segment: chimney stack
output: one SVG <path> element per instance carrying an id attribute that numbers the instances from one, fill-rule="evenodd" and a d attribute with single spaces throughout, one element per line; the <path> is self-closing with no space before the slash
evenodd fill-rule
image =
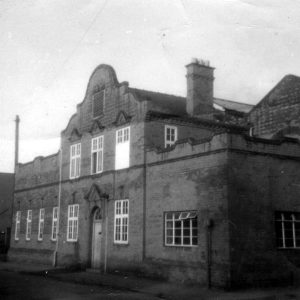
<path id="1" fill-rule="evenodd" d="M 14 164 L 15 171 L 16 173 L 16 167 L 18 163 L 19 159 L 19 127 L 20 119 L 18 115 L 16 115 L 16 119 L 15 120 L 16 124 L 15 131 L 15 166 Z"/>
<path id="2" fill-rule="evenodd" d="M 205 115 L 209 114 L 213 112 L 213 94 L 214 68 L 210 67 L 209 61 L 200 60 L 196 59 L 192 59 L 192 62 L 186 66 L 187 70 L 187 95 L 186 110 L 188 114 L 192 116 L 199 115 Z"/>

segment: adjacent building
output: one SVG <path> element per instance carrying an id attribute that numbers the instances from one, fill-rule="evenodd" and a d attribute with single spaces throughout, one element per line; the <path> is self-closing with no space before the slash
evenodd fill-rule
<path id="1" fill-rule="evenodd" d="M 213 94 L 214 69 L 207 62 L 195 60 L 187 66 L 187 98 L 131 88 L 127 82 L 119 83 L 114 70 L 108 65 L 99 65 L 90 77 L 84 99 L 61 134 L 61 146 L 59 152 L 47 157 L 37 157 L 32 162 L 17 165 L 13 215 L 13 226 L 9 260 L 42 262 L 62 266 L 77 266 L 108 271 L 114 270 L 140 272 L 146 275 L 216 286 L 250 285 L 265 282 L 290 282 L 291 274 L 296 274 L 299 265 L 300 229 L 300 147 L 297 138 L 286 128 L 297 127 L 299 112 L 294 108 L 299 106 L 298 77 L 288 76 L 256 106 L 215 98 Z"/>
<path id="2" fill-rule="evenodd" d="M 5 254 L 6 254 L 9 247 L 10 241 L 12 214 L 13 195 L 14 189 L 14 173 L 0 173 L 0 258 L 5 258 Z"/>

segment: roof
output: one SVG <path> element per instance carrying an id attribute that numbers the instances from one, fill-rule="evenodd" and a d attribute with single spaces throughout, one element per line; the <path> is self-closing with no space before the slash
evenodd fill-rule
<path id="1" fill-rule="evenodd" d="M 266 102 L 271 100 L 272 103 L 276 99 L 289 99 L 290 104 L 291 103 L 296 103 L 299 101 L 300 93 L 300 77 L 295 75 L 290 74 L 285 76 L 264 96 L 262 100 L 251 109 L 251 111 L 253 111 L 261 106 Z"/>
<path id="2" fill-rule="evenodd" d="M 133 88 L 129 89 L 141 100 L 145 100 L 150 101 L 155 104 L 163 108 L 172 108 L 173 113 L 180 115 L 186 114 L 186 98 L 184 97 L 156 92 L 139 89 Z M 214 98 L 214 103 L 222 107 L 226 110 L 231 110 L 240 112 L 244 113 L 248 113 L 253 107 L 253 105 L 248 104 L 234 101 L 217 98 Z"/>
<path id="3" fill-rule="evenodd" d="M 184 116 L 180 116 L 163 113 L 154 111 L 149 111 L 146 117 L 146 121 L 157 120 L 166 120 L 170 121 L 171 119 L 175 123 L 189 124 L 193 124 L 204 127 L 209 128 L 218 128 L 222 131 L 227 129 L 231 131 L 238 132 L 243 132 L 248 131 L 248 127 L 246 126 L 239 125 L 222 122 L 221 122 L 217 120 L 213 120 L 196 117 L 191 117 L 186 115 Z"/>
<path id="4" fill-rule="evenodd" d="M 168 109 L 172 108 L 172 111 L 176 114 L 177 114 L 181 115 L 186 113 L 186 100 L 184 97 L 167 94 L 163 93 L 155 92 L 139 89 L 134 88 L 130 88 L 130 92 L 131 91 L 141 100 L 145 100 L 150 101 L 154 104 L 163 108 L 168 108 Z"/>
<path id="5" fill-rule="evenodd" d="M 217 98 L 214 98 L 214 103 L 222 107 L 226 110 L 231 110 L 240 112 L 244 113 L 248 113 L 254 106 L 254 105 L 238 102 L 234 102 L 234 101 Z"/>

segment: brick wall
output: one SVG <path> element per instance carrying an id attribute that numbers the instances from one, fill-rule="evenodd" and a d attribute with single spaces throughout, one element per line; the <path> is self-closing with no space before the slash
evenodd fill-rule
<path id="1" fill-rule="evenodd" d="M 230 240 L 231 250 L 230 254 L 231 260 L 231 272 L 232 284 L 241 286 L 252 285 L 291 284 L 291 274 L 296 272 L 296 268 L 300 266 L 297 250 L 277 249 L 275 231 L 274 214 L 275 210 L 299 212 L 299 188 L 300 174 L 299 145 L 295 143 L 287 143 L 276 146 L 255 140 L 246 141 L 240 137 L 235 137 L 232 141 L 228 159 L 228 193 Z"/>
<path id="2" fill-rule="evenodd" d="M 292 128 L 287 132 L 293 135 L 293 127 L 299 127 L 300 105 L 300 81 L 298 76 L 288 75 L 283 78 L 262 100 L 260 103 L 253 108 L 249 115 L 249 120 L 253 126 L 253 134 L 257 136 L 269 138 L 281 130 L 288 128 Z M 299 130 L 297 134 L 299 137 Z"/>

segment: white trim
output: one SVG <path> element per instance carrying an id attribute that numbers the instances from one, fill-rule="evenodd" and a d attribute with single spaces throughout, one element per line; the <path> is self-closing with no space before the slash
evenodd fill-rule
<path id="1" fill-rule="evenodd" d="M 81 158 L 81 143 L 77 143 L 70 146 L 70 179 L 78 178 L 80 176 Z"/>
<path id="2" fill-rule="evenodd" d="M 27 210 L 27 215 L 26 230 L 26 240 L 29 241 L 31 237 L 32 221 L 32 210 Z"/>
<path id="3" fill-rule="evenodd" d="M 21 215 L 21 211 L 17 211 L 16 213 L 15 226 L 15 240 L 19 240 L 20 228 Z"/>
<path id="4" fill-rule="evenodd" d="M 75 205 L 69 205 L 68 208 L 68 213 L 67 232 L 67 241 L 70 242 L 75 242 L 78 240 L 78 236 L 79 218 L 79 205 L 77 204 L 73 204 Z"/>
<path id="5" fill-rule="evenodd" d="M 299 249 L 300 247 L 300 246 L 297 246 L 297 241 L 300 237 L 300 236 L 297 237 L 295 225 L 296 223 L 300 223 L 300 219 L 296 219 L 295 213 L 287 212 L 279 212 L 280 214 L 280 218 L 276 218 L 275 220 L 276 224 L 280 222 L 280 232 L 276 232 L 276 238 L 282 239 L 282 244 L 278 245 L 277 246 L 278 249 Z M 286 227 L 287 223 L 292 225 L 292 237 L 293 241 L 292 246 L 287 246 L 286 239 L 286 229 L 287 231 Z M 284 215 L 286 214 L 289 216 L 288 218 Z M 290 228 L 290 226 L 287 227 Z"/>
<path id="6" fill-rule="evenodd" d="M 164 138 L 165 144 L 165 148 L 171 146 L 175 144 L 178 138 L 178 130 L 176 126 L 166 125 L 165 126 L 165 133 Z M 168 134 L 167 131 L 170 130 L 170 137 L 173 136 L 175 137 L 173 138 L 167 139 Z M 174 130 L 174 131 L 172 134 L 172 130 Z"/>
<path id="7" fill-rule="evenodd" d="M 117 170 L 127 168 L 130 166 L 130 126 L 119 129 L 119 130 L 116 131 L 116 137 L 115 158 L 115 169 Z"/>
<path id="8" fill-rule="evenodd" d="M 197 247 L 198 245 L 198 221 L 195 228 L 194 226 L 193 228 L 193 220 L 197 218 L 197 215 L 195 211 L 191 212 L 165 212 L 164 216 L 165 236 L 165 246 L 187 247 Z M 177 230 L 180 230 L 180 243 L 175 243 L 176 234 L 175 233 L 176 228 L 175 227 L 175 221 L 180 222 L 180 228 L 177 228 Z M 188 228 L 184 228 L 183 226 L 185 220 L 189 220 L 189 224 Z M 184 236 L 184 229 L 188 229 L 189 231 L 189 236 Z M 185 237 L 190 239 L 190 243 L 188 244 L 184 243 L 184 239 Z M 193 230 L 197 228 L 197 234 L 193 236 Z M 193 238 L 197 238 L 197 244 L 193 244 Z M 172 236 L 168 235 L 168 231 L 166 230 L 172 230 Z M 171 214 L 172 217 L 168 219 L 166 215 Z M 183 218 L 180 217 L 183 213 L 187 215 Z M 169 227 L 167 225 L 168 221 L 173 226 Z M 168 238 L 172 238 L 172 242 L 168 242 Z M 177 218 L 175 220 L 175 214 L 179 214 Z"/>
<path id="9" fill-rule="evenodd" d="M 102 135 L 97 137 L 96 137 L 91 140 L 91 174 L 97 174 L 103 172 L 103 161 L 104 143 L 104 136 Z M 92 154 L 96 153 L 96 170 L 97 171 L 93 172 L 93 165 L 94 161 L 93 159 L 94 155 Z"/>
<path id="10" fill-rule="evenodd" d="M 58 215 L 59 213 L 57 205 L 56 207 L 53 207 L 52 218 L 52 224 L 51 239 L 52 241 L 56 241 L 57 240 L 58 226 Z M 55 237 L 54 238 L 54 233 L 55 233 Z M 55 232 L 54 231 L 55 229 Z"/>
<path id="11" fill-rule="evenodd" d="M 38 235 L 38 239 L 39 241 L 43 240 L 44 223 L 45 215 L 45 209 L 43 208 L 41 208 L 39 212 L 39 220 Z"/>
<path id="12" fill-rule="evenodd" d="M 128 244 L 129 238 L 129 202 L 128 198 L 123 200 L 116 200 L 115 203 L 115 207 L 114 212 L 115 210 L 114 219 L 114 243 L 119 244 Z M 116 237 L 117 220 L 119 220 L 119 225 L 118 223 L 119 231 L 118 240 Z M 124 229 L 126 225 L 126 232 L 124 232 Z M 126 239 L 123 239 L 125 235 Z M 127 209 L 126 210 L 126 211 L 123 210 Z"/>

